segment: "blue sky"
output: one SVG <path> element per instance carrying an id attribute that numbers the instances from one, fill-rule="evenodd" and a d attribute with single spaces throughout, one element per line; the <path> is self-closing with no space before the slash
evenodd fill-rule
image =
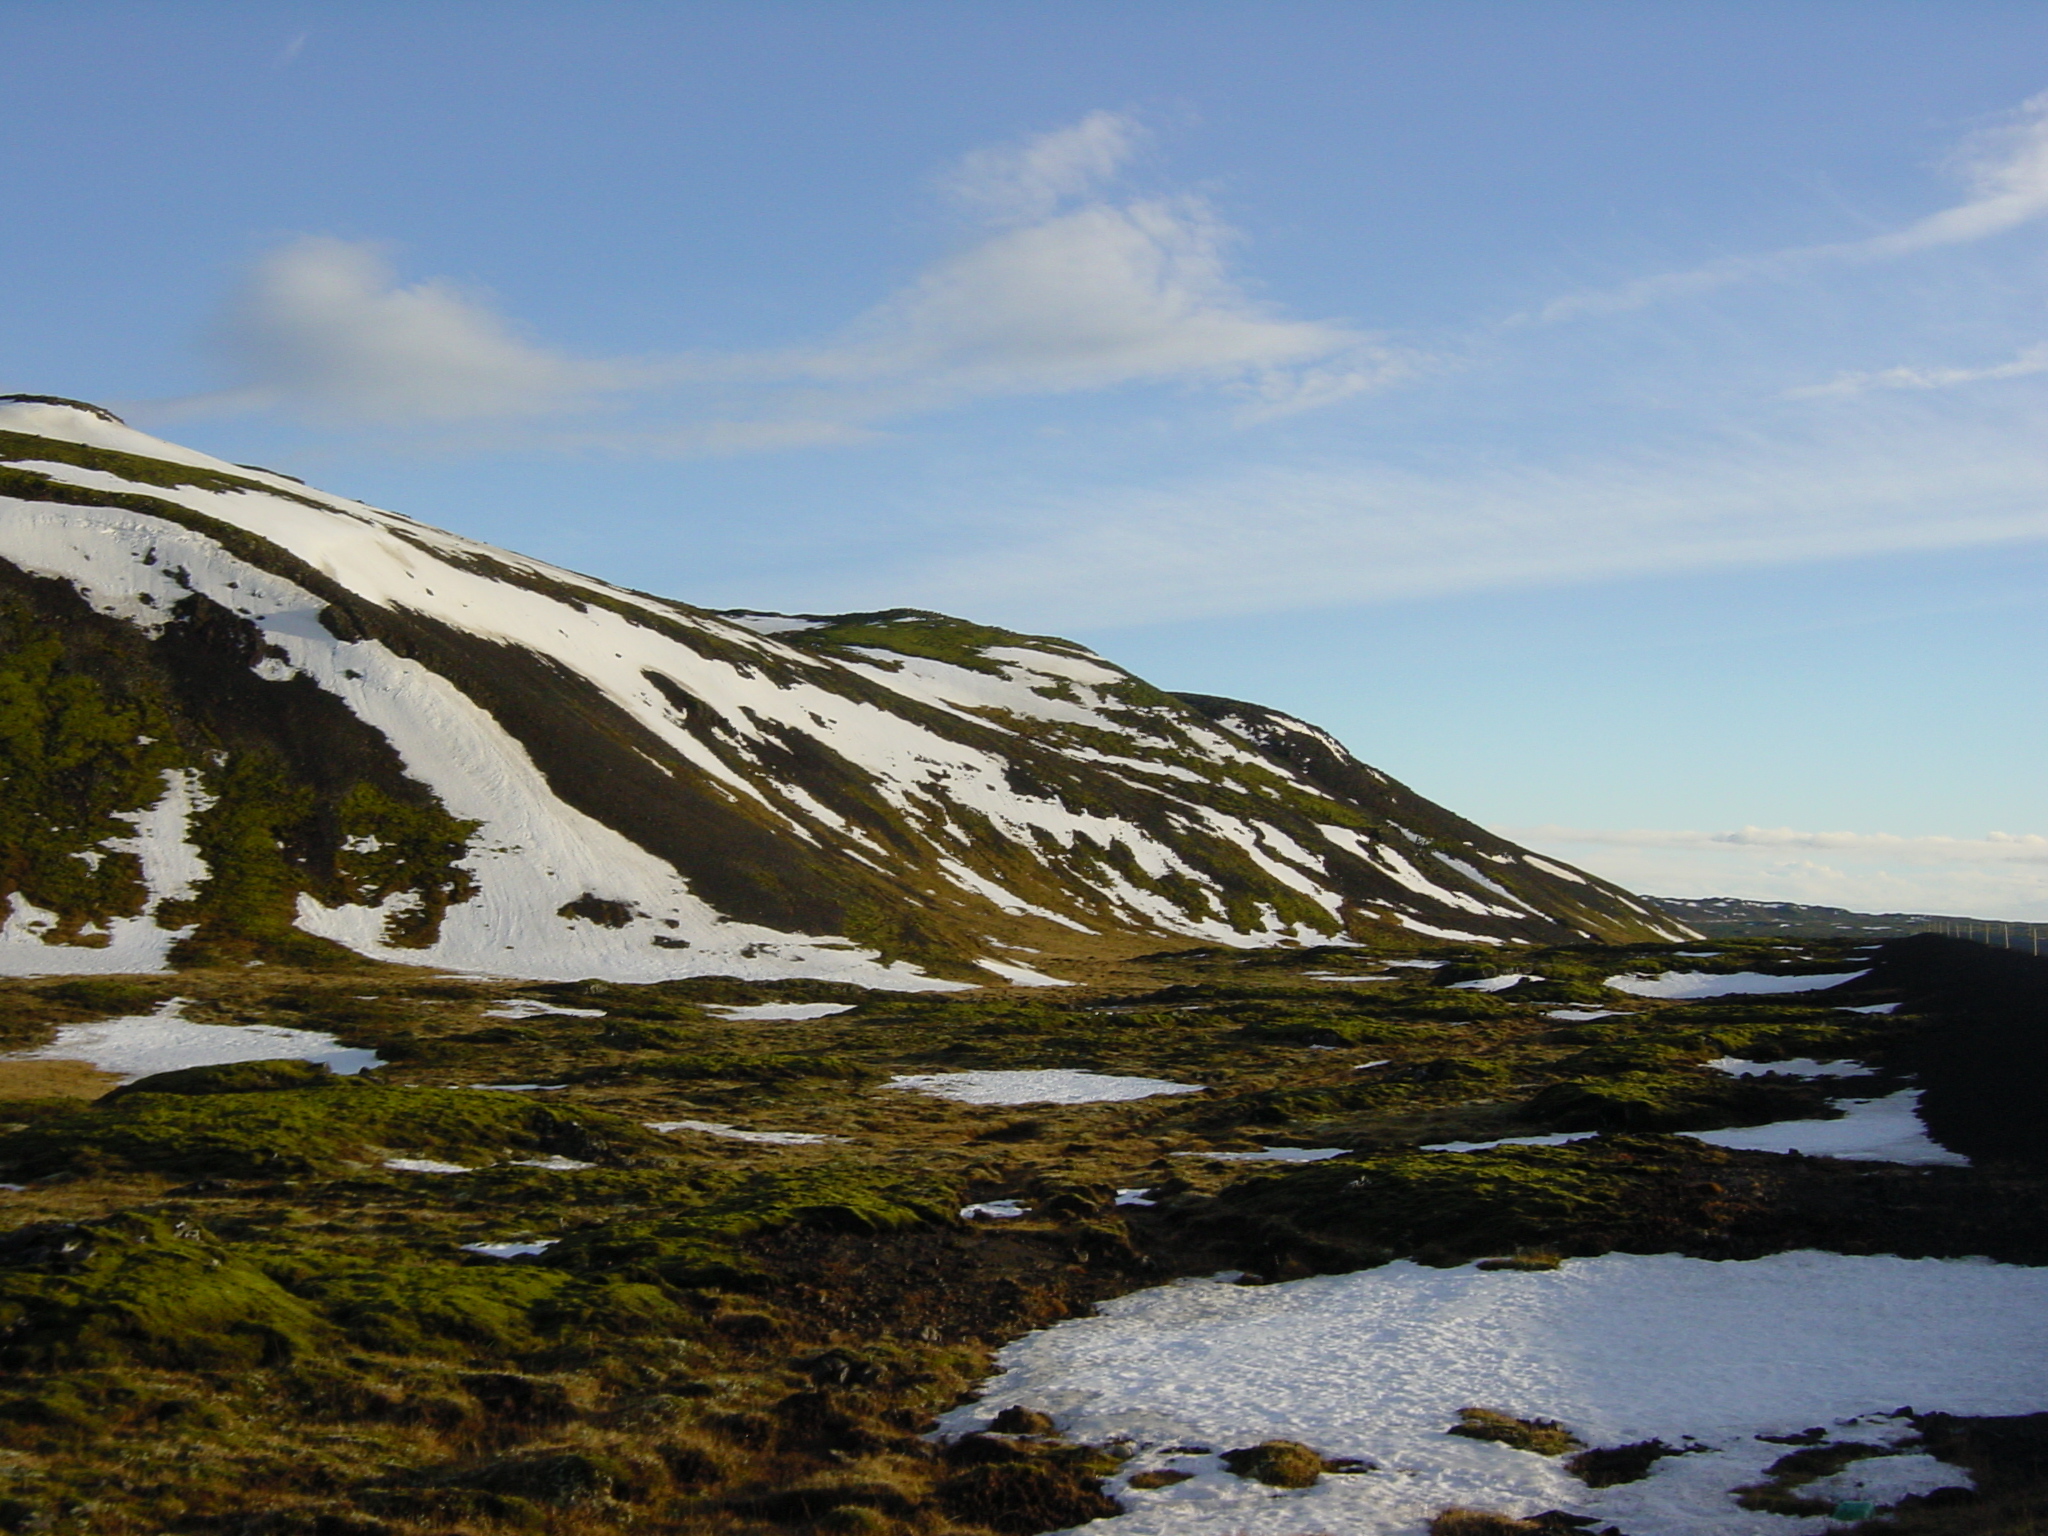
<path id="1" fill-rule="evenodd" d="M 1318 720 L 1370 761 L 1468 816 L 1646 890 L 2047 919 L 2048 647 L 2048 11 L 2035 4 L 1053 3 L 108 4 L 0 2 L 12 56 L 0 247 L 0 388 L 97 399 L 151 430 L 635 586 L 705 604 L 799 611 L 918 605 L 1081 639 L 1165 686 L 1253 698 Z"/>

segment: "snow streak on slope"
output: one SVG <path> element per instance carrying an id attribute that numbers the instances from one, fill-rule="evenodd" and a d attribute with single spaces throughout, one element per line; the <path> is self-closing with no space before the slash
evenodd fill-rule
<path id="1" fill-rule="evenodd" d="M 9 451 L 0 561 L 69 584 L 102 615 L 162 637 L 203 599 L 248 628 L 254 677 L 316 687 L 391 744 L 408 775 L 454 817 L 480 824 L 459 864 L 475 886 L 451 901 L 425 946 L 405 925 L 421 898 L 405 889 L 373 905 L 299 896 L 299 927 L 371 956 L 534 977 L 807 976 L 902 988 L 948 985 L 900 957 L 943 957 L 1023 980 L 988 950 L 1047 931 L 1184 936 L 1217 943 L 1328 942 L 1387 925 L 1485 942 L 1660 935 L 1627 896 L 1570 872 L 1530 871 L 1513 848 L 1409 795 L 1310 726 L 1246 705 L 1232 715 L 1159 693 L 1080 647 L 903 611 L 832 618 L 716 614 L 628 591 L 152 439 L 88 409 L 0 402 L 0 432 L 47 445 Z M 0 945 L 52 969 L 77 969 L 111 952 L 42 944 L 19 898 Z M 1405 833 L 1442 862 L 1431 877 L 1391 846 L 1382 800 L 1431 834 Z M 1295 760 L 1303 751 L 1349 775 L 1337 787 Z M 207 794 L 208 767 L 197 764 L 182 793 Z"/>

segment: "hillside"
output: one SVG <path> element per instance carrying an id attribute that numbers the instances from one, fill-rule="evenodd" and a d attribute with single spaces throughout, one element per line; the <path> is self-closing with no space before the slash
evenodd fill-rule
<path id="1" fill-rule="evenodd" d="M 345 954 L 533 978 L 801 977 L 904 989 L 1055 979 L 1060 963 L 1189 943 L 1262 946 L 1413 936 L 1492 945 L 1683 938 L 1682 927 L 1625 891 L 1498 839 L 1365 766 L 1315 727 L 1249 703 L 1163 692 L 1077 645 L 911 610 L 830 616 L 718 613 L 611 585 L 145 436 L 92 406 L 28 396 L 0 400 L 0 870 L 0 969 L 129 972 L 206 962 L 316 963 Z"/>

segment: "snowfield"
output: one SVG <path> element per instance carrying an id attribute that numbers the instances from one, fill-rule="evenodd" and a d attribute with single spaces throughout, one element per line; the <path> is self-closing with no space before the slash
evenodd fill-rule
<path id="1" fill-rule="evenodd" d="M 979 1400 L 944 1416 L 942 1433 L 965 1434 L 1013 1403 L 1051 1412 L 1063 1433 L 1093 1443 L 1126 1438 L 1142 1450 L 1113 1487 L 1128 1509 L 1102 1536 L 1422 1536 L 1432 1515 L 1454 1503 L 1523 1517 L 1553 1507 L 1615 1524 L 1633 1536 L 1820 1536 L 1830 1521 L 1746 1512 L 1731 1497 L 1789 1449 L 1755 1437 L 1829 1425 L 1831 1437 L 1888 1448 L 1911 1433 L 1896 1409 L 2006 1415 L 2048 1410 L 2048 1270 L 1970 1260 L 1915 1260 L 1803 1251 L 1738 1263 L 1615 1253 L 1540 1273 L 1427 1268 L 1403 1261 L 1365 1272 L 1253 1287 L 1200 1279 L 1137 1293 L 1008 1345 Z M 1565 1471 L 1559 1459 L 1446 1434 L 1466 1406 L 1560 1421 L 1590 1447 L 1654 1440 L 1699 1450 L 1656 1460 L 1645 1480 L 1594 1490 Z M 1325 1456 L 1369 1459 L 1377 1469 L 1286 1492 L 1228 1475 L 1213 1453 L 1274 1438 L 1301 1440 Z M 1970 1481 L 1963 1470 L 1910 1453 L 1853 1463 L 1826 1486 L 1828 1497 L 1894 1498 Z M 1193 1479 L 1159 1490 L 1118 1490 L 1129 1474 L 1157 1466 L 1192 1472 Z"/>
<path id="2" fill-rule="evenodd" d="M 184 999 L 172 998 L 150 1015 L 122 1017 L 60 1028 L 51 1044 L 37 1050 L 12 1054 L 0 1060 L 79 1060 L 128 1081 L 183 1068 L 258 1060 L 295 1059 L 324 1063 L 338 1075 L 351 1075 L 384 1064 L 373 1050 L 343 1047 L 331 1034 L 268 1025 L 227 1026 L 195 1023 L 181 1017 Z"/>

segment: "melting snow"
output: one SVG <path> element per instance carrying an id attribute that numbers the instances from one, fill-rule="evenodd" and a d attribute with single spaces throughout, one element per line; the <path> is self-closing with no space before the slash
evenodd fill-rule
<path id="1" fill-rule="evenodd" d="M 199 1024 L 184 1019 L 179 1012 L 187 999 L 173 998 L 160 1005 L 153 1015 L 120 1017 L 93 1023 L 61 1027 L 49 1046 L 0 1058 L 10 1060 L 80 1060 L 127 1081 L 189 1067 L 271 1059 L 297 1059 L 324 1063 L 339 1075 L 351 1075 L 384 1064 L 373 1050 L 342 1047 L 331 1034 L 269 1025 L 228 1026 Z"/>
<path id="2" fill-rule="evenodd" d="M 1722 974 L 1668 971 L 1654 977 L 1638 974 L 1623 974 L 1607 978 L 1606 986 L 1635 996 L 1672 1000 L 1688 1000 L 1742 994 L 1775 994 L 1814 991 L 1839 985 L 1869 975 L 1868 969 L 1853 972 L 1806 975 L 1772 975 L 1755 972 L 1739 972 Z"/>
<path id="3" fill-rule="evenodd" d="M 1894 1013 L 1903 1005 L 1899 1002 L 1893 1002 L 1859 1006 L 1844 1006 L 1839 1010 L 1868 1015 L 1888 1015 Z"/>
<path id="4" fill-rule="evenodd" d="M 1833 1101 L 1846 1112 L 1842 1119 L 1786 1121 L 1757 1126 L 1685 1134 L 1709 1144 L 1734 1149 L 1773 1152 L 1799 1151 L 1811 1156 L 1924 1165 L 1968 1166 L 1970 1159 L 1940 1146 L 1929 1137 L 1917 1111 L 1920 1091 L 1908 1089 L 1875 1099 L 1846 1099 Z"/>
<path id="5" fill-rule="evenodd" d="M 974 1203 L 960 1208 L 959 1215 L 964 1219 L 986 1218 L 997 1219 L 1011 1219 L 1025 1216 L 1028 1208 L 1017 1199 L 1004 1199 L 995 1201 Z"/>
<path id="6" fill-rule="evenodd" d="M 601 1018 L 607 1016 L 604 1010 L 572 1008 L 534 999 L 514 998 L 485 1011 L 482 1017 L 516 1020 L 521 1020 L 547 1015 L 556 1015 L 579 1018 Z"/>
<path id="7" fill-rule="evenodd" d="M 980 967 L 1006 979 L 1015 985 L 1039 987 L 1062 987 L 1074 984 L 1069 981 L 1053 977 L 1023 965 L 984 958 L 974 962 Z"/>
<path id="8" fill-rule="evenodd" d="M 1423 1145 L 1419 1150 L 1438 1150 L 1452 1152 L 1467 1152 L 1490 1149 L 1502 1146 L 1553 1146 L 1590 1138 L 1597 1133 L 1585 1131 L 1570 1132 L 1502 1138 L 1485 1141 L 1458 1141 Z"/>
<path id="9" fill-rule="evenodd" d="M 770 1003 L 754 1005 L 705 1005 L 705 1011 L 730 1020 L 806 1020 L 849 1012 L 859 1005 L 843 1003 Z"/>
<path id="10" fill-rule="evenodd" d="M 513 1159 L 509 1160 L 511 1166 L 529 1167 L 554 1171 L 576 1171 L 585 1170 L 598 1166 L 593 1162 L 575 1160 L 557 1155 L 550 1155 L 535 1159 Z"/>
<path id="11" fill-rule="evenodd" d="M 1510 973 L 1502 975 L 1449 984 L 1451 989 L 1470 990 L 1491 993 L 1505 990 L 1525 982 L 1544 980 L 1542 976 L 1526 973 Z"/>
<path id="12" fill-rule="evenodd" d="M 1543 1017 L 1555 1020 L 1573 1022 L 1588 1022 L 1610 1017 L 1632 1016 L 1628 1011 L 1591 1009 L 1577 1009 L 1566 1008 L 1547 1011 Z"/>
<path id="13" fill-rule="evenodd" d="M 1182 1152 L 1173 1155 L 1219 1161 L 1238 1162 L 1269 1161 L 1303 1163 L 1322 1161 L 1347 1154 L 1351 1148 L 1316 1148 L 1266 1147 L 1257 1151 L 1217 1152 Z"/>
<path id="14" fill-rule="evenodd" d="M 558 1240 L 488 1242 L 461 1244 L 461 1248 L 465 1251 L 499 1259 L 506 1259 L 540 1254 L 554 1246 Z"/>
<path id="15" fill-rule="evenodd" d="M 1787 1452 L 1756 1437 L 1831 1423 L 1838 1438 L 1889 1447 L 1911 1431 L 1889 1414 L 1898 1403 L 1958 1414 L 2012 1415 L 2048 1410 L 2048 1269 L 1959 1261 L 1795 1252 L 1744 1262 L 1619 1254 L 1569 1262 L 1554 1272 L 1439 1270 L 1400 1261 L 1372 1271 L 1255 1287 L 1191 1280 L 1121 1298 L 1006 1347 L 979 1401 L 941 1419 L 951 1435 L 983 1427 L 996 1410 L 1018 1403 L 1052 1413 L 1062 1432 L 1090 1441 L 1130 1439 L 1142 1450 L 1125 1474 L 1170 1463 L 1197 1475 L 1169 1489 L 1119 1491 L 1130 1512 L 1103 1529 L 1121 1536 L 1291 1536 L 1310 1530 L 1414 1536 L 1447 1504 L 1522 1516 L 1557 1507 L 1645 1536 L 1820 1536 L 1829 1521 L 1746 1512 L 1729 1495 Z M 1570 1475 L 1558 1460 L 1445 1433 L 1467 1405 L 1560 1420 L 1591 1446 L 1657 1439 L 1706 1449 L 1657 1461 L 1645 1480 L 1594 1490 Z M 1245 1446 L 1271 1437 L 1301 1440 L 1327 1456 L 1370 1459 L 1379 1469 L 1288 1492 L 1232 1477 L 1186 1446 Z M 1969 1481 L 1964 1472 L 1918 1456 L 1857 1462 L 1842 1477 L 1883 1499 Z"/>
<path id="16" fill-rule="evenodd" d="M 1773 1062 L 1759 1062 L 1733 1057 L 1723 1057 L 1702 1063 L 1707 1067 L 1734 1076 L 1754 1076 L 1772 1074 L 1799 1077 L 1842 1077 L 1867 1075 L 1871 1070 L 1866 1064 L 1843 1060 L 1823 1062 L 1809 1058 L 1799 1058 Z"/>
<path id="17" fill-rule="evenodd" d="M 104 928 L 84 930 L 86 936 L 105 940 L 99 947 L 45 943 L 45 936 L 59 924 L 57 914 L 35 907 L 18 892 L 12 894 L 4 923 L 0 923 L 0 975 L 17 976 L 55 974 L 127 974 L 168 971 L 170 947 L 194 929 L 169 929 L 159 926 L 155 915 L 164 901 L 190 898 L 209 871 L 197 848 L 188 841 L 190 817 L 214 803 L 197 785 L 197 775 L 185 770 L 168 770 L 163 775 L 164 793 L 154 805 L 142 811 L 116 813 L 116 819 L 132 822 L 133 836 L 104 839 L 98 846 L 108 852 L 133 854 L 147 895 L 139 915 L 111 919 Z"/>
<path id="18" fill-rule="evenodd" d="M 840 1141 L 844 1138 L 818 1133 L 750 1131 L 738 1129 L 728 1124 L 693 1120 L 647 1122 L 647 1128 L 663 1133 L 685 1130 L 727 1139 L 771 1145 L 805 1145 Z"/>
<path id="19" fill-rule="evenodd" d="M 468 1084 L 469 1089 L 480 1091 L 524 1092 L 559 1091 L 566 1088 L 567 1084 Z"/>
<path id="20" fill-rule="evenodd" d="M 990 1070 L 895 1076 L 886 1087 L 908 1089 L 968 1104 L 993 1105 L 1044 1103 L 1073 1104 L 1132 1100 L 1161 1095 L 1202 1092 L 1204 1087 L 1136 1076 L 1109 1075 L 1069 1069 L 1042 1070 Z"/>
<path id="21" fill-rule="evenodd" d="M 442 1175 L 451 1174 L 464 1174 L 473 1170 L 465 1166 L 431 1159 L 396 1158 L 384 1160 L 382 1167 L 397 1171 Z"/>

